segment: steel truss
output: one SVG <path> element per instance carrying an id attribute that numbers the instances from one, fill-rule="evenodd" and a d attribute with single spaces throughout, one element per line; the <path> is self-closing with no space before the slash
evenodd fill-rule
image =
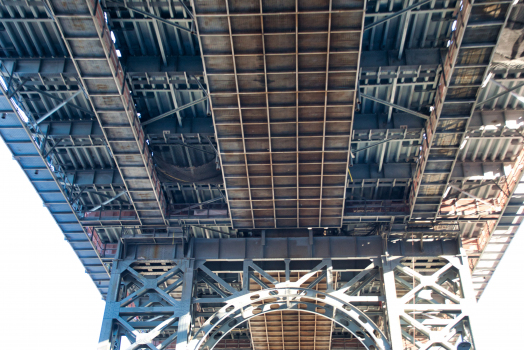
<path id="1" fill-rule="evenodd" d="M 475 302 L 466 256 L 456 240 L 425 242 L 424 246 L 405 241 L 387 242 L 378 237 L 311 237 L 227 239 L 193 239 L 188 243 L 138 244 L 125 240 L 120 245 L 114 262 L 98 350 L 118 350 L 122 336 L 126 336 L 132 344 L 129 349 L 178 349 L 191 350 L 220 348 L 232 330 L 249 320 L 272 312 L 290 310 L 323 316 L 349 333 L 368 349 L 398 350 L 405 349 L 432 349 L 439 346 L 452 350 L 461 341 L 472 342 L 470 311 Z"/>

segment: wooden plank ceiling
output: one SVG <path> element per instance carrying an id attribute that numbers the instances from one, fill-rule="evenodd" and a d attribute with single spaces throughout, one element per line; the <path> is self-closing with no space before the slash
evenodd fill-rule
<path id="1" fill-rule="evenodd" d="M 356 88 L 356 79 L 359 63 L 365 1 L 361 0 L 207 0 L 194 2 L 194 8 L 221 161 L 233 228 L 341 227 Z"/>

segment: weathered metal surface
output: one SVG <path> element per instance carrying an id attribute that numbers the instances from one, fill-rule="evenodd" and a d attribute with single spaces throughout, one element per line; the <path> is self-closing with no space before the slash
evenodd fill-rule
<path id="1" fill-rule="evenodd" d="M 166 206 L 164 194 L 154 168 L 151 154 L 142 130 L 128 86 L 105 20 L 102 8 L 99 3 L 68 1 L 64 2 L 51 2 L 51 11 L 56 18 L 59 30 L 64 40 L 78 74 L 101 126 L 105 137 L 130 197 L 131 202 L 141 223 L 154 224 L 167 224 L 165 216 Z M 131 166 L 133 174 L 128 171 Z M 140 188 L 140 192 L 132 191 Z"/>
<path id="2" fill-rule="evenodd" d="M 345 184 L 351 136 L 363 22 L 365 1 L 331 1 L 315 4 L 291 0 L 280 2 L 261 2 L 252 0 L 242 4 L 220 0 L 207 2 L 194 2 L 194 7 L 218 143 L 233 228 L 314 227 L 341 227 L 345 195 Z"/>
<path id="3" fill-rule="evenodd" d="M 190 252 L 185 251 L 182 244 L 149 244 L 145 243 L 137 244 L 130 240 L 124 240 L 128 245 L 126 249 L 126 259 L 151 260 L 179 259 L 189 254 L 198 260 L 226 261 L 224 262 L 251 260 L 269 261 L 281 259 L 301 260 L 322 259 L 347 260 L 377 258 L 384 254 L 385 245 L 383 239 L 377 236 L 369 237 L 320 237 L 254 238 L 216 239 L 194 238 L 189 245 Z M 400 240 L 388 242 L 387 247 L 388 254 L 392 256 L 436 257 L 442 255 L 453 255 L 458 253 L 459 243 L 455 238 L 446 240 L 426 240 L 421 247 L 420 241 L 414 242 Z"/>

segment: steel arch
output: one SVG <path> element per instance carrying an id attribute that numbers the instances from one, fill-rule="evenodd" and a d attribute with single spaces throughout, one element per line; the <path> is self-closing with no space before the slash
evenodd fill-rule
<path id="1" fill-rule="evenodd" d="M 305 288 L 273 288 L 241 295 L 230 300 L 201 326 L 190 343 L 189 350 L 213 350 L 214 346 L 231 330 L 253 317 L 274 311 L 291 310 L 296 310 L 313 313 L 328 318 L 342 326 L 356 337 L 369 350 L 391 350 L 390 345 L 384 335 L 376 325 L 362 312 L 349 303 L 340 299 L 340 294 L 335 297 L 327 293 Z M 259 303 L 272 299 L 276 300 L 266 304 Z M 318 301 L 325 305 L 314 304 L 309 301 Z"/>

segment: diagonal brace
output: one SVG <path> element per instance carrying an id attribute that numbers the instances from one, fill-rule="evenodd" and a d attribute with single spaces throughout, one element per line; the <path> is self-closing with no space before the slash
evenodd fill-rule
<path id="1" fill-rule="evenodd" d="M 197 276 L 206 284 L 218 294 L 222 297 L 225 298 L 229 296 L 217 286 L 213 283 L 213 281 L 209 279 L 206 275 L 200 274 Z"/>
<path id="2" fill-rule="evenodd" d="M 141 123 L 144 126 L 152 123 L 169 116 L 187 108 L 197 104 L 204 101 L 208 99 L 208 98 L 207 94 L 206 96 L 174 109 L 151 119 Z"/>
<path id="3" fill-rule="evenodd" d="M 177 210 L 171 213 L 172 215 L 174 214 L 178 214 L 184 211 L 188 210 L 201 206 L 201 205 L 210 203 L 215 202 L 219 200 L 222 200 L 222 197 L 217 197 L 213 199 L 212 199 L 199 203 L 191 205 L 182 209 Z"/>
<path id="4" fill-rule="evenodd" d="M 49 93 L 33 87 L 31 86 L 26 86 L 25 88 L 32 91 L 36 92 L 41 95 L 45 96 L 49 98 L 57 100 L 61 102 L 63 101 L 62 99 Z M 96 115 L 93 112 L 89 110 L 74 104 L 69 104 L 69 106 L 77 109 L 84 112 L 85 113 L 94 116 Z M 55 91 L 58 93 L 64 92 L 62 91 Z"/>
<path id="5" fill-rule="evenodd" d="M 99 205 L 89 210 L 88 211 L 88 212 L 92 212 L 97 210 L 103 206 L 108 204 L 115 200 L 121 196 L 127 193 L 126 191 L 123 191 L 110 199 L 105 201 Z"/>
<path id="6" fill-rule="evenodd" d="M 373 144 L 356 150 L 352 150 L 351 152 L 353 153 L 357 153 L 365 150 L 379 145 L 385 143 L 392 141 L 400 140 L 404 140 L 401 138 L 390 138 L 392 139 L 387 139 L 374 143 Z"/>
<path id="7" fill-rule="evenodd" d="M 54 108 L 39 119 L 36 122 L 36 124 L 39 124 L 50 116 L 64 106 L 82 92 L 82 91 L 80 88 L 78 91 L 62 102 L 56 106 Z"/>
<path id="8" fill-rule="evenodd" d="M 462 193 L 483 203 L 489 206 L 492 206 L 493 204 L 472 194 L 464 190 L 463 190 L 458 187 L 453 185 L 449 185 L 449 187 L 450 187 L 457 190 Z"/>
<path id="9" fill-rule="evenodd" d="M 403 14 L 404 13 L 433 1 L 434 0 L 424 0 L 420 2 L 419 2 L 399 11 L 376 22 L 370 24 L 364 27 L 364 30 L 367 30 L 386 22 Z"/>
<path id="10" fill-rule="evenodd" d="M 355 296 L 373 280 L 374 280 L 378 273 L 378 270 L 372 270 L 372 271 L 368 277 L 354 290 L 348 295 L 352 296 Z"/>
<path id="11" fill-rule="evenodd" d="M 499 87 L 506 91 L 511 95 L 521 102 L 521 103 L 524 102 L 524 97 L 521 96 L 512 90 L 510 92 L 509 88 L 498 82 L 495 79 L 491 78 L 490 81 Z"/>
<path id="12" fill-rule="evenodd" d="M 56 147 L 60 144 L 63 139 L 64 138 L 60 138 L 60 139 L 56 141 L 54 145 L 43 155 L 43 158 L 45 158 L 53 152 Z"/>
<path id="13" fill-rule="evenodd" d="M 361 96 L 375 102 L 383 104 L 387 106 L 392 107 L 398 110 L 414 115 L 423 119 L 429 119 L 429 116 L 409 109 L 387 101 L 380 99 L 374 97 L 363 93 L 361 93 Z"/>
<path id="14" fill-rule="evenodd" d="M 508 88 L 504 91 L 483 101 L 476 103 L 476 107 L 481 106 L 486 103 L 496 99 L 511 92 L 523 87 L 524 85 L 524 83 L 522 83 L 515 86 L 511 88 Z"/>
<path id="15" fill-rule="evenodd" d="M 344 293 L 350 289 L 353 285 L 359 281 L 368 274 L 372 272 L 375 268 L 375 263 L 372 263 L 365 268 L 365 269 L 360 272 L 354 277 L 340 288 L 335 292 L 337 293 Z"/>
<path id="16" fill-rule="evenodd" d="M 111 1 L 109 2 L 114 3 L 122 6 L 131 11 L 136 12 L 143 15 L 144 16 L 154 19 L 165 24 L 170 25 L 180 30 L 185 31 L 192 34 L 196 34 L 196 32 L 190 29 L 184 27 L 165 19 L 145 11 L 130 7 L 125 4 L 115 1 Z"/>
<path id="17" fill-rule="evenodd" d="M 8 92 L 8 98 L 12 98 L 25 84 L 25 83 L 29 81 L 29 79 L 22 79 L 18 86 L 11 92 Z"/>

